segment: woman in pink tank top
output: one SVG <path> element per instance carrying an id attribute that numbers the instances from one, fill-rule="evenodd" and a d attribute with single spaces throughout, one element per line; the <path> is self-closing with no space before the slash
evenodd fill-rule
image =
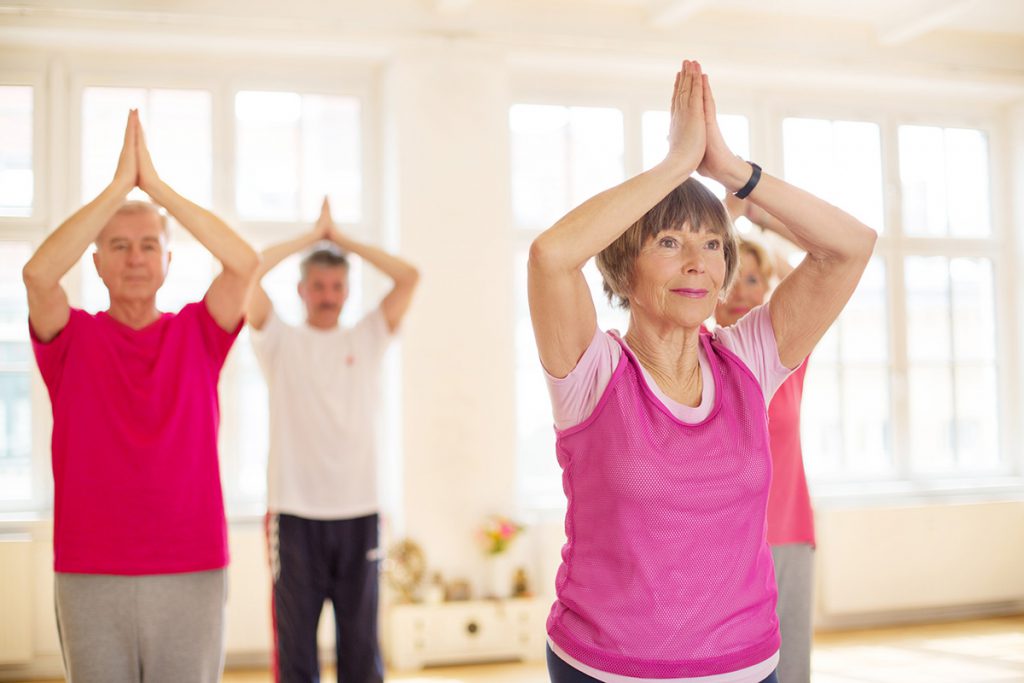
<path id="1" fill-rule="evenodd" d="M 612 369 L 596 384 L 585 416 L 557 430 L 557 452 L 568 502 L 565 525 L 567 538 L 556 582 L 556 601 L 548 618 L 549 671 L 553 681 L 752 683 L 774 680 L 779 647 L 775 582 L 764 522 L 771 476 L 766 400 L 774 387 L 762 387 L 755 366 L 797 368 L 849 299 L 869 259 L 877 234 L 844 212 L 732 155 L 721 136 L 709 83 L 698 62 L 684 61 L 673 88 L 668 153 L 663 163 L 579 205 L 533 242 L 529 262 L 529 302 L 541 363 L 552 378 L 569 378 L 586 357 L 601 356 Z M 744 353 L 729 343 L 728 330 L 700 330 L 735 278 L 739 257 L 732 224 L 721 202 L 690 175 L 697 171 L 783 220 L 808 255 L 756 317 L 764 324 L 750 327 Z M 595 255 L 609 295 L 631 312 L 625 336 L 596 334 L 596 313 L 581 269 Z M 688 406 L 704 410 L 699 418 L 687 419 Z"/>
<path id="2" fill-rule="evenodd" d="M 772 479 L 768 501 L 767 536 L 773 558 L 778 593 L 777 612 L 781 635 L 781 644 L 778 674 L 785 683 L 809 683 L 812 634 L 812 590 L 814 539 L 813 512 L 804 468 L 800 436 L 800 409 L 807 364 L 806 360 L 777 390 L 769 406 L 769 432 L 772 463 Z M 774 273 L 780 281 L 793 270 L 779 253 L 773 262 L 766 249 L 753 240 L 741 239 L 739 243 L 740 262 L 737 278 L 726 299 L 715 307 L 715 322 L 722 327 L 735 326 L 747 313 L 765 302 Z M 787 239 L 791 237 L 785 226 L 746 200 L 729 197 L 725 203 L 732 218 L 745 216 L 764 230 L 770 230 Z"/>

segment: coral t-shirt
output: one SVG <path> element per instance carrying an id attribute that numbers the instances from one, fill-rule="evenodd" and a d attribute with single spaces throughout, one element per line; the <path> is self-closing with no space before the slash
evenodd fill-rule
<path id="1" fill-rule="evenodd" d="M 772 546 L 797 543 L 815 545 L 813 514 L 803 461 L 800 434 L 800 414 L 802 394 L 807 365 L 806 360 L 779 388 L 772 399 L 769 409 L 769 428 L 773 468 L 772 484 L 768 501 L 768 541 Z"/>

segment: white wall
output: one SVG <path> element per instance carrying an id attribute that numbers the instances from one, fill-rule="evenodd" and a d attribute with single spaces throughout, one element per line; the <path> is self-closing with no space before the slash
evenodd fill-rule
<path id="1" fill-rule="evenodd" d="M 512 514 L 514 506 L 515 448 L 512 307 L 508 179 L 507 87 L 501 54 L 488 49 L 437 42 L 414 46 L 399 53 L 386 75 L 385 104 L 391 114 L 387 140 L 394 150 L 395 185 L 389 194 L 395 198 L 395 219 L 401 227 L 403 251 L 422 268 L 422 283 L 403 333 L 404 518 L 399 530 L 425 544 L 431 560 L 446 576 L 474 568 L 473 529 L 490 513 Z"/>
<path id="2" fill-rule="evenodd" d="M 936 615 L 946 608 L 950 614 L 985 607 L 995 609 L 1024 607 L 1024 544 L 1024 502 L 891 506 L 863 509 L 821 509 L 816 516 L 819 543 L 817 563 L 817 611 L 819 625 L 844 626 L 906 618 L 919 614 Z"/>

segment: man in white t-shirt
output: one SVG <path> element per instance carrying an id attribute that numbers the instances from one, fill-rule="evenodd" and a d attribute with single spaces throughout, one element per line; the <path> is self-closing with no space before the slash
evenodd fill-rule
<path id="1" fill-rule="evenodd" d="M 411 264 L 376 247 L 359 243 L 335 228 L 326 198 L 313 231 L 264 250 L 260 278 L 290 255 L 324 241 L 329 242 L 303 258 L 298 291 L 306 310 L 306 323 L 294 327 L 279 320 L 262 285 L 255 286 L 247 311 L 254 347 L 268 386 L 270 409 L 270 441 L 268 471 L 268 542 L 273 580 L 273 617 L 275 641 L 275 679 L 281 683 L 319 681 L 316 629 L 325 599 L 331 600 L 335 614 L 338 680 L 353 683 L 378 683 L 384 679 L 377 634 L 378 569 L 378 513 L 374 427 L 381 359 L 409 306 L 419 275 Z M 349 290 L 347 252 L 358 256 L 393 280 L 393 287 L 377 306 L 349 330 L 338 325 Z"/>

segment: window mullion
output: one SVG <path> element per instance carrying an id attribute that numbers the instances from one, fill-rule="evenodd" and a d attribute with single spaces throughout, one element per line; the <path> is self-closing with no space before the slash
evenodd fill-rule
<path id="1" fill-rule="evenodd" d="M 631 104 L 627 104 L 622 107 L 624 131 L 624 149 L 623 162 L 625 178 L 630 178 L 643 172 L 643 137 L 642 124 L 643 108 Z"/>
<path id="2" fill-rule="evenodd" d="M 951 439 L 951 448 L 953 455 L 954 469 L 959 469 L 962 465 L 960 447 L 960 432 L 957 396 L 958 390 L 956 376 L 956 371 L 958 352 L 954 330 L 955 323 L 954 304 L 954 285 L 952 275 L 952 258 L 946 258 L 947 305 L 950 357 L 948 369 L 950 379 L 950 413 L 952 417 L 949 434 Z"/>
<path id="3" fill-rule="evenodd" d="M 911 477 L 910 446 L 909 365 L 906 324 L 907 318 L 905 273 L 903 255 L 897 248 L 885 255 L 888 291 L 888 318 L 890 337 L 891 445 L 894 470 L 897 478 L 904 479 Z"/>
<path id="4" fill-rule="evenodd" d="M 909 363 L 906 326 L 907 317 L 904 259 L 906 255 L 902 207 L 902 192 L 900 179 L 898 129 L 896 122 L 887 116 L 881 123 L 881 143 L 884 215 L 886 221 L 884 235 L 875 249 L 885 260 L 889 334 L 890 402 L 890 444 L 894 474 L 899 480 L 912 477 L 910 438 Z"/>

